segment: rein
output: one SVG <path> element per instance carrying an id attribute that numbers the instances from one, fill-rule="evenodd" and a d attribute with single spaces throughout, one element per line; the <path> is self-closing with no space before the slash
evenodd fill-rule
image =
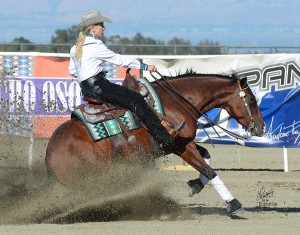
<path id="1" fill-rule="evenodd" d="M 161 76 L 161 80 L 166 84 L 167 84 L 167 87 L 163 86 L 159 80 L 150 72 L 151 75 L 154 79 L 156 83 L 176 99 L 176 100 L 180 105 L 180 106 L 188 112 L 193 119 L 197 122 L 198 126 L 203 126 L 193 114 L 184 106 L 182 102 L 177 99 L 171 92 L 171 91 L 181 98 L 184 102 L 190 106 L 199 116 L 204 116 L 207 121 L 211 126 L 217 135 L 221 138 L 217 131 L 215 130 L 214 125 L 218 127 L 226 133 L 238 139 L 245 140 L 243 136 L 236 134 L 222 127 L 216 122 L 203 113 L 199 110 L 186 98 L 179 93 L 165 78 L 167 76 L 163 76 L 158 72 L 156 71 L 157 74 Z M 246 105 L 247 110 L 250 115 L 251 119 L 251 122 L 248 128 L 246 129 L 248 130 L 250 129 L 250 125 L 252 126 L 252 122 L 254 127 L 254 122 L 249 108 L 248 105 Z M 239 87 L 241 91 L 240 94 L 241 97 L 241 92 L 244 92 L 244 96 L 245 94 L 244 90 L 247 88 L 243 90 L 240 85 L 240 83 L 239 82 Z M 208 134 L 205 130 L 204 127 L 203 129 L 208 137 L 209 138 L 210 138 Z M 245 105 L 246 104 L 245 97 L 244 98 Z"/>

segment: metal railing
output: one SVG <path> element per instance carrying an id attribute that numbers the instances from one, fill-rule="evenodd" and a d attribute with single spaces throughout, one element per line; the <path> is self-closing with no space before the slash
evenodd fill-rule
<path id="1" fill-rule="evenodd" d="M 183 45 L 147 45 L 127 44 L 122 45 L 108 45 L 108 49 L 109 48 L 117 53 L 131 55 L 210 55 L 243 54 L 263 54 L 286 53 L 300 53 L 300 47 L 290 46 L 213 46 L 207 45 L 203 46 Z M 70 48 L 74 44 L 43 44 L 21 43 L 2 43 L 0 46 L 0 52 L 32 52 L 55 53 L 69 53 Z"/>

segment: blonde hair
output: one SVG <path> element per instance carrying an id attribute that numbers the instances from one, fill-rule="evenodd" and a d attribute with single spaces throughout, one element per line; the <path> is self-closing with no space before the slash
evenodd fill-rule
<path id="1" fill-rule="evenodd" d="M 86 36 L 86 34 L 90 32 L 91 26 L 88 26 L 84 28 L 79 32 L 79 36 L 78 39 L 76 43 L 76 55 L 75 53 L 77 61 L 80 63 L 82 56 L 82 48 L 84 44 Z"/>

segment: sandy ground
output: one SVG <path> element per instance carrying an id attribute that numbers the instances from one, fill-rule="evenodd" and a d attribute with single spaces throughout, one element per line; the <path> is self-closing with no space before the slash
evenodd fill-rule
<path id="1" fill-rule="evenodd" d="M 89 180 L 97 183 L 92 190 L 83 189 L 75 191 L 63 188 L 59 184 L 49 188 L 43 186 L 46 181 L 46 169 L 43 161 L 47 140 L 34 140 L 32 155 L 28 138 L 1 136 L 0 163 L 0 234 L 143 234 L 243 234 L 300 234 L 300 149 L 288 149 L 289 165 L 289 172 L 283 172 L 283 149 L 275 149 L 249 148 L 240 146 L 218 145 L 202 145 L 209 150 L 212 157 L 212 165 L 231 192 L 243 205 L 245 213 L 228 217 L 226 213 L 226 205 L 211 185 L 207 185 L 201 193 L 189 198 L 187 194 L 186 181 L 199 177 L 198 173 L 184 163 L 179 157 L 171 155 L 158 159 L 155 168 L 147 170 L 134 166 L 121 167 L 113 174 L 103 178 L 95 177 Z"/>

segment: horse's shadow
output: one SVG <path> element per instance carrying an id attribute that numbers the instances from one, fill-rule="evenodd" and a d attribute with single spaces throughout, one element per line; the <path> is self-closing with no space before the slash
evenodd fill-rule
<path id="1" fill-rule="evenodd" d="M 250 169 L 244 168 L 216 168 L 213 170 L 218 171 L 242 171 L 240 172 L 248 171 L 252 171 L 259 172 L 257 171 L 264 172 L 282 172 L 285 170 L 277 169 L 271 169 L 267 168 L 259 169 L 254 169 L 248 168 Z"/>
<path id="2" fill-rule="evenodd" d="M 214 168 L 215 171 L 235 171 L 240 172 L 238 171 L 243 172 L 248 171 L 252 172 L 250 171 L 257 172 L 284 172 L 284 170 L 282 169 L 277 169 L 263 168 L 259 169 L 253 168 L 254 169 L 250 168 Z M 291 170 L 288 172 L 300 172 L 300 170 Z"/>
<path id="3" fill-rule="evenodd" d="M 300 212 L 300 208 L 298 207 L 260 207 L 256 206 L 258 207 L 253 207 L 245 208 L 246 211 L 255 212 L 272 212 L 270 211 L 281 213 L 298 213 Z"/>
<path id="4" fill-rule="evenodd" d="M 247 218 L 245 218 L 245 213 L 231 214 L 227 213 L 225 208 L 223 207 L 204 207 L 203 205 L 195 204 L 186 204 L 182 206 L 191 213 L 195 215 L 203 216 L 204 215 L 217 215 L 228 216 L 232 219 L 236 219 L 247 220 Z M 244 207 L 245 212 L 259 213 L 260 212 L 274 212 L 286 214 L 287 213 L 298 213 L 300 212 L 300 208 L 298 207 L 261 207 L 257 206 L 255 207 Z"/>

